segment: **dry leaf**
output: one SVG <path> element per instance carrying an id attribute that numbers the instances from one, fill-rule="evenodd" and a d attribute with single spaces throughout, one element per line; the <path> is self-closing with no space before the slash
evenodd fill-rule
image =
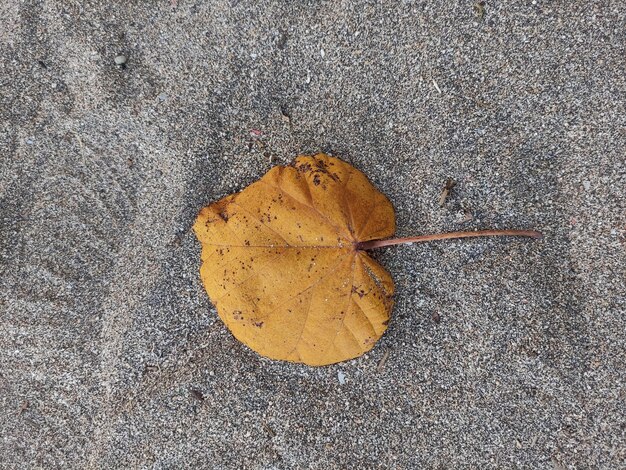
<path id="1" fill-rule="evenodd" d="M 220 316 L 234 336 L 254 350 L 267 357 L 315 365 L 331 364 L 356 357 L 371 349 L 386 329 L 392 307 L 393 282 L 390 276 L 365 250 L 400 244 L 486 236 L 521 236 L 541 239 L 543 234 L 532 230 L 489 230 L 446 233 L 382 240 L 395 232 L 395 215 L 390 201 L 373 186 L 363 174 L 345 162 L 322 154 L 299 157 L 290 167 L 275 167 L 259 180 L 239 193 L 231 195 L 201 210 L 194 227 L 202 248 L 201 276 L 206 289 Z"/>
<path id="2" fill-rule="evenodd" d="M 264 356 L 313 365 L 325 365 L 357 357 L 371 349 L 386 329 L 392 307 L 393 281 L 385 269 L 358 247 L 357 243 L 389 237 L 395 232 L 394 210 L 388 199 L 374 187 L 362 173 L 339 159 L 320 154 L 298 157 L 292 167 L 278 166 L 239 193 L 228 196 L 202 209 L 193 228 L 202 246 L 201 276 L 206 289 L 221 318 L 237 339 Z"/>

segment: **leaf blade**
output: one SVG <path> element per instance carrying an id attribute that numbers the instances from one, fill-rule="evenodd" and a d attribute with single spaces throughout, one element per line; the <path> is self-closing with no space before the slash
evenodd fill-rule
<path id="1" fill-rule="evenodd" d="M 357 248 L 359 242 L 392 235 L 395 229 L 395 216 L 390 201 L 373 186 L 362 173 L 339 159 L 321 155 L 298 157 L 292 167 L 276 167 L 239 193 L 228 196 L 201 210 L 193 229 L 203 246 L 201 277 L 210 298 L 216 305 L 219 316 L 237 339 L 266 357 L 315 365 L 325 365 L 357 357 L 372 348 L 385 330 L 392 308 L 393 281 L 383 267 Z"/>

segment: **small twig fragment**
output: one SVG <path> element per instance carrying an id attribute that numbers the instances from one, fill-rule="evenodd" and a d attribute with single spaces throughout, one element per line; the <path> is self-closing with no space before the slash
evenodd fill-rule
<path id="1" fill-rule="evenodd" d="M 383 369 L 385 365 L 390 354 L 390 350 L 386 350 L 384 354 L 378 364 L 376 368 L 377 373 L 380 373 Z"/>
<path id="2" fill-rule="evenodd" d="M 270 427 L 268 423 L 264 422 L 262 422 L 262 425 L 263 427 L 270 437 L 270 438 L 274 438 L 276 436 L 276 432 Z"/>
<path id="3" fill-rule="evenodd" d="M 28 408 L 30 404 L 29 401 L 25 400 L 21 403 L 20 408 L 18 414 L 19 415 L 20 415 L 25 412 Z"/>
<path id="4" fill-rule="evenodd" d="M 439 206 L 441 207 L 445 204 L 446 200 L 450 194 L 456 183 L 453 179 L 449 178 L 448 178 L 439 198 Z"/>

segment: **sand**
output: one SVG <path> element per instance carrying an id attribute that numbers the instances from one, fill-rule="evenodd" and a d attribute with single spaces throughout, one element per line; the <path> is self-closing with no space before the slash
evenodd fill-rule
<path id="1" fill-rule="evenodd" d="M 623 2 L 410 2 L 270 2 L 161 0 L 157 2 L 3 2 L 0 6 L 0 455 L 0 468 L 306 469 L 354 468 L 616 468 L 626 466 L 626 336 L 626 131 L 626 8 Z M 478 239 L 380 249 L 374 255 L 392 274 L 397 285 L 396 306 L 387 333 L 370 353 L 346 363 L 320 368 L 265 360 L 236 341 L 219 320 L 199 281 L 199 245 L 190 229 L 199 208 L 253 182 L 275 164 L 288 164 L 297 155 L 325 151 L 357 166 L 392 200 L 397 212 L 398 236 L 486 228 L 541 229 L 544 240 Z M 457 183 L 442 207 L 438 199 L 449 177 Z"/>

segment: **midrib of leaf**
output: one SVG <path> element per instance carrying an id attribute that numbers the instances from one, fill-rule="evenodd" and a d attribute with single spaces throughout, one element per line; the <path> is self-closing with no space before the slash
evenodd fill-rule
<path id="1" fill-rule="evenodd" d="M 214 247 L 227 248 L 261 248 L 274 249 L 278 248 L 285 249 L 333 249 L 342 250 L 347 249 L 355 245 L 349 241 L 346 245 L 239 245 L 225 244 L 203 243 L 206 245 Z"/>

